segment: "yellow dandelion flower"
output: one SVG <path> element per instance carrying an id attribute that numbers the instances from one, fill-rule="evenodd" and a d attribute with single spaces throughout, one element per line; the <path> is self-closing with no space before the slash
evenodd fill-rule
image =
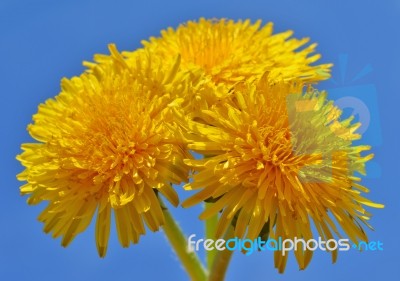
<path id="1" fill-rule="evenodd" d="M 370 146 L 353 146 L 352 141 L 360 137 L 355 132 L 360 124 L 352 124 L 353 117 L 343 120 L 339 119 L 342 112 L 326 99 L 326 93 L 320 93 L 310 88 L 302 95 L 302 82 L 282 83 L 270 83 L 265 76 L 257 85 L 240 85 L 234 90 L 232 102 L 217 106 L 210 110 L 202 110 L 202 119 L 207 120 L 207 124 L 197 122 L 190 120 L 181 123 L 188 128 L 189 148 L 209 157 L 201 160 L 189 159 L 184 162 L 197 171 L 193 176 L 193 182 L 186 184 L 184 189 L 200 191 L 182 203 L 185 208 L 206 201 L 215 202 L 200 215 L 200 219 L 207 219 L 222 211 L 216 232 L 219 238 L 231 224 L 235 226 L 235 236 L 256 239 L 267 226 L 270 237 L 286 239 L 302 238 L 306 241 L 313 238 L 312 223 L 325 241 L 336 235 L 341 238 L 340 227 L 353 242 L 366 241 L 367 237 L 361 224 L 369 226 L 367 222 L 370 216 L 363 205 L 378 208 L 384 206 L 372 202 L 362 196 L 361 192 L 368 192 L 354 173 L 365 174 L 365 162 L 372 158 L 373 154 L 363 155 L 363 151 L 369 150 Z M 312 252 L 298 247 L 295 253 L 300 269 L 304 269 L 311 259 Z M 283 273 L 288 255 L 275 251 L 275 266 Z M 337 252 L 333 250 L 332 257 L 336 261 Z"/>
<path id="2" fill-rule="evenodd" d="M 313 82 L 329 78 L 329 69 L 331 65 L 327 64 L 312 66 L 321 56 L 314 53 L 316 44 L 306 45 L 310 38 L 296 39 L 291 37 L 293 33 L 291 30 L 273 35 L 273 26 L 271 22 L 262 27 L 260 19 L 252 24 L 250 20 L 236 21 L 223 19 L 217 20 L 208 20 L 201 17 L 198 22 L 190 21 L 180 26 L 175 30 L 171 28 L 161 31 L 161 37 L 151 37 L 149 41 L 142 41 L 143 45 L 155 55 L 159 56 L 167 61 L 173 59 L 179 54 L 182 58 L 182 70 L 187 70 L 199 68 L 203 70 L 216 85 L 223 83 L 224 85 L 229 86 L 241 81 L 247 81 L 260 78 L 263 73 L 270 70 L 270 79 L 286 79 L 300 78 L 305 81 Z"/>
<path id="3" fill-rule="evenodd" d="M 100 64 L 91 64 L 89 71 L 70 80 L 63 79 L 61 93 L 53 99 L 48 100 L 39 106 L 38 113 L 33 116 L 34 123 L 28 126 L 29 134 L 39 142 L 22 144 L 23 153 L 16 157 L 26 169 L 18 175 L 18 179 L 27 183 L 21 187 L 21 194 L 29 194 L 28 204 L 35 204 L 45 201 L 50 202 L 38 218 L 44 223 L 44 231 L 53 233 L 53 237 L 62 237 L 62 245 L 67 246 L 77 234 L 85 230 L 90 223 L 97 210 L 96 233 L 96 244 L 100 256 L 104 256 L 107 249 L 112 209 L 114 214 L 119 240 L 123 247 L 128 247 L 130 243 L 137 243 L 140 235 L 144 234 L 146 226 L 152 231 L 156 231 L 164 222 L 164 215 L 157 197 L 159 193 L 166 197 L 173 205 L 178 205 L 178 196 L 170 184 L 177 184 L 187 180 L 188 170 L 182 159 L 189 157 L 182 144 L 173 132 L 173 121 L 168 108 L 174 89 L 176 65 L 169 66 L 153 59 L 143 51 L 129 62 L 120 55 L 114 46 L 110 45 L 111 55 Z"/>

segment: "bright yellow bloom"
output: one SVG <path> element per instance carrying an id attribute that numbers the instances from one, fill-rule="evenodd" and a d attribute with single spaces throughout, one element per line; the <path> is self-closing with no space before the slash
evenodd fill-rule
<path id="1" fill-rule="evenodd" d="M 119 240 L 123 247 L 128 247 L 130 243 L 137 243 L 140 235 L 145 234 L 145 224 L 151 231 L 156 231 L 164 222 L 164 215 L 157 197 L 159 193 L 163 195 L 174 205 L 178 205 L 178 196 L 170 184 L 177 184 L 187 180 L 188 170 L 182 159 L 189 157 L 178 137 L 173 131 L 174 124 L 168 107 L 177 85 L 176 74 L 177 66 L 165 64 L 155 59 L 151 59 L 146 52 L 137 53 L 136 57 L 126 61 L 112 44 L 109 51 L 113 54 L 104 60 L 104 55 L 96 58 L 103 63 L 90 64 L 91 69 L 79 77 L 62 80 L 62 92 L 54 99 L 50 99 L 40 105 L 38 113 L 33 117 L 34 123 L 28 126 L 29 134 L 39 142 L 22 145 L 23 153 L 17 157 L 26 168 L 17 178 L 27 182 L 21 189 L 21 193 L 30 195 L 27 203 L 36 204 L 46 200 L 50 203 L 38 218 L 44 223 L 44 232 L 53 232 L 53 237 L 62 237 L 62 245 L 67 246 L 77 234 L 85 230 L 90 223 L 97 209 L 96 242 L 100 257 L 106 254 L 110 228 L 111 213 L 113 209 Z"/>
<path id="2" fill-rule="evenodd" d="M 264 76 L 257 85 L 241 85 L 236 88 L 233 94 L 232 102 L 214 107 L 213 110 L 204 110 L 201 117 L 207 124 L 189 120 L 181 123 L 190 131 L 186 136 L 190 142 L 189 148 L 208 157 L 200 160 L 189 159 L 184 162 L 196 170 L 192 182 L 185 185 L 186 190 L 201 190 L 183 203 L 184 208 L 209 200 L 215 203 L 200 215 L 200 219 L 206 219 L 222 211 L 216 234 L 219 238 L 231 224 L 235 226 L 235 236 L 255 239 L 260 235 L 263 228 L 269 225 L 269 233 L 272 238 L 292 239 L 296 238 L 312 239 L 312 224 L 314 224 L 320 236 L 326 240 L 331 239 L 335 234 L 340 237 L 339 226 L 354 243 L 368 239 L 360 224 L 370 225 L 366 222 L 370 216 L 363 205 L 379 208 L 384 206 L 372 202 L 362 196 L 361 192 L 369 191 L 358 182 L 362 179 L 354 175 L 356 171 L 365 175 L 365 162 L 372 158 L 372 154 L 363 156 L 361 152 L 369 150 L 370 146 L 353 146 L 352 141 L 360 137 L 354 132 L 361 124 L 352 124 L 352 117 L 346 120 L 340 120 L 341 111 L 326 99 L 326 93 L 320 93 L 310 88 L 302 95 L 302 83 L 271 83 Z M 301 246 L 295 253 L 300 269 L 304 269 L 311 259 L 312 251 L 303 251 Z M 275 265 L 282 273 L 285 267 L 288 255 L 283 256 L 280 251 L 275 251 Z M 332 252 L 334 262 L 338 252 Z"/>
<path id="3" fill-rule="evenodd" d="M 152 54 L 160 57 L 167 61 L 172 60 L 179 54 L 182 59 L 182 71 L 199 68 L 203 70 L 217 86 L 222 83 L 226 86 L 230 86 L 238 82 L 258 79 L 265 71 L 270 71 L 270 81 L 278 79 L 289 80 L 295 78 L 300 78 L 305 81 L 314 82 L 329 78 L 329 69 L 331 65 L 327 64 L 310 66 L 320 58 L 320 54 L 314 54 L 316 43 L 305 47 L 310 38 L 297 39 L 290 38 L 293 32 L 289 31 L 272 35 L 273 29 L 272 22 L 262 27 L 260 20 L 253 23 L 248 20 L 242 21 L 224 20 L 209 20 L 202 18 L 198 22 L 190 21 L 180 26 L 175 30 L 171 28 L 161 31 L 161 38 L 152 37 L 149 41 L 142 41 L 146 49 L 150 50 Z"/>
<path id="4" fill-rule="evenodd" d="M 271 83 L 277 80 L 291 80 L 297 78 L 308 83 L 329 79 L 331 64 L 313 65 L 321 56 L 315 53 L 316 44 L 307 45 L 309 38 L 298 39 L 290 37 L 294 34 L 291 30 L 281 33 L 273 34 L 273 26 L 271 22 L 262 27 L 260 20 L 252 24 L 250 20 L 236 21 L 223 19 L 208 20 L 201 17 L 199 21 L 190 21 L 180 26 L 175 30 L 171 28 L 161 31 L 161 37 L 151 37 L 149 41 L 142 41 L 145 49 L 155 56 L 166 62 L 175 60 L 177 56 L 181 57 L 180 72 L 187 74 L 192 84 L 184 93 L 182 106 L 187 114 L 196 115 L 199 110 L 206 109 L 217 103 L 223 103 L 231 97 L 230 92 L 231 87 L 239 82 L 247 82 L 256 81 L 268 70 Z M 136 51 L 123 53 L 128 57 L 135 56 Z"/>

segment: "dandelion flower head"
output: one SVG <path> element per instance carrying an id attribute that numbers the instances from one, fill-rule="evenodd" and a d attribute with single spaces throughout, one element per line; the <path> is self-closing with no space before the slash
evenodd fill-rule
<path id="1" fill-rule="evenodd" d="M 123 247 L 127 247 L 132 243 L 137 243 L 147 227 L 152 231 L 156 231 L 164 222 L 163 212 L 157 197 L 161 194 L 174 205 L 178 204 L 178 196 L 170 184 L 178 184 L 188 179 L 188 168 L 183 164 L 183 159 L 189 157 L 182 144 L 173 132 L 174 124 L 168 108 L 176 83 L 176 67 L 162 63 L 141 51 L 128 60 L 119 53 L 114 45 L 110 45 L 111 56 L 96 56 L 97 63 L 87 63 L 89 70 L 81 76 L 62 80 L 62 92 L 53 99 L 48 100 L 39 106 L 38 113 L 33 116 L 33 123 L 28 128 L 29 133 L 38 142 L 22 144 L 23 153 L 17 157 L 26 169 L 18 175 L 18 179 L 27 183 L 21 187 L 21 193 L 29 195 L 28 203 L 33 205 L 48 200 L 48 205 L 38 218 L 44 223 L 44 232 L 51 232 L 54 237 L 62 237 L 62 245 L 67 246 L 78 234 L 86 229 L 97 211 L 96 230 L 96 244 L 100 257 L 106 254 L 110 230 L 112 209 L 114 214 L 119 240 Z"/>
<path id="2" fill-rule="evenodd" d="M 243 85 L 236 87 L 232 101 L 201 112 L 203 123 L 181 117 L 182 123 L 188 131 L 189 148 L 208 157 L 201 159 L 189 159 L 184 161 L 196 171 L 193 176 L 193 181 L 184 186 L 188 190 L 199 191 L 182 203 L 185 208 L 208 200 L 215 203 L 200 215 L 200 219 L 206 219 L 221 212 L 216 235 L 220 238 L 231 224 L 235 229 L 235 236 L 241 238 L 256 239 L 266 227 L 270 237 L 286 239 L 302 238 L 306 241 L 313 238 L 312 224 L 314 224 L 320 236 L 326 241 L 335 235 L 342 236 L 339 226 L 354 243 L 368 240 L 361 224 L 371 227 L 367 221 L 370 215 L 363 206 L 383 207 L 361 196 L 369 190 L 360 184 L 360 179 L 355 173 L 365 174 L 365 163 L 374 156 L 365 152 L 369 150 L 369 146 L 352 144 L 359 136 L 356 131 L 360 124 L 352 122 L 353 117 L 344 120 L 340 119 L 341 111 L 326 99 L 326 94 L 309 88 L 302 94 L 303 83 L 299 81 L 270 83 L 266 74 L 257 84 Z M 312 252 L 299 247 L 295 254 L 300 268 L 304 269 L 311 259 Z M 275 251 L 275 266 L 283 273 L 288 255 Z M 334 262 L 338 252 L 333 251 L 332 255 Z"/>

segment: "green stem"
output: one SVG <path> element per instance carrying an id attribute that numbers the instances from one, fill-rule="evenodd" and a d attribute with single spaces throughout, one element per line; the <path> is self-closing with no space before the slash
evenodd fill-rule
<path id="1" fill-rule="evenodd" d="M 165 206 L 160 197 L 159 200 L 163 211 L 165 219 L 165 224 L 163 227 L 164 232 L 171 245 L 182 264 L 186 271 L 193 281 L 205 281 L 207 278 L 207 274 L 200 260 L 197 255 L 194 251 L 190 251 L 187 246 L 187 239 L 167 208 Z"/>
<path id="2" fill-rule="evenodd" d="M 216 238 L 215 235 L 216 230 L 218 221 L 218 214 L 216 214 L 205 221 L 205 238 L 208 239 L 212 239 L 215 241 Z M 215 257 L 217 253 L 217 251 L 214 247 L 214 250 L 206 251 L 206 255 L 207 267 L 210 268 L 212 267 Z M 204 208 L 206 209 L 213 205 L 213 203 L 209 203 L 205 202 L 204 204 Z"/>
<path id="3" fill-rule="evenodd" d="M 223 281 L 229 265 L 230 261 L 232 257 L 233 251 L 226 249 L 225 250 L 217 252 L 216 256 L 214 258 L 214 262 L 212 267 L 210 273 L 208 281 Z M 224 236 L 224 240 L 226 241 L 234 237 L 234 231 L 232 226 L 230 226 Z"/>

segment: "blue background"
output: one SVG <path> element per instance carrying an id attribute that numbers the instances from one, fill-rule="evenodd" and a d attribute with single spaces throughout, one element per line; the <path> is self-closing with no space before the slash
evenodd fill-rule
<path id="1" fill-rule="evenodd" d="M 140 46 L 140 40 L 159 34 L 161 29 L 201 17 L 217 17 L 261 19 L 274 22 L 276 32 L 294 28 L 296 37 L 309 36 L 319 44 L 318 51 L 323 54 L 323 62 L 337 63 L 333 72 L 336 83 L 325 82 L 319 87 L 330 88 L 347 88 L 344 94 L 351 95 L 351 88 L 360 85 L 373 85 L 377 101 L 366 100 L 375 121 L 379 119 L 379 130 L 369 133 L 382 135 L 374 150 L 376 154 L 373 167 L 379 170 L 363 182 L 372 189 L 368 197 L 387 206 L 382 210 L 371 210 L 374 215 L 372 222 L 376 230 L 367 232 L 371 240 L 381 240 L 384 244 L 384 252 L 340 252 L 337 264 L 332 266 L 329 253 L 315 252 L 311 265 L 304 271 L 299 271 L 292 255 L 284 275 L 279 275 L 273 267 L 273 254 L 266 252 L 246 256 L 235 252 L 226 280 L 337 280 L 400 280 L 400 248 L 398 240 L 400 231 L 399 150 L 398 140 L 399 92 L 398 85 L 400 58 L 399 53 L 400 0 L 320 1 L 316 0 L 246 1 L 132 1 L 24 1 L 0 0 L 0 89 L 1 101 L 0 187 L 0 280 L 187 280 L 186 274 L 178 263 L 161 232 L 144 236 L 139 244 L 126 249 L 120 248 L 114 230 L 111 236 L 108 254 L 105 259 L 98 258 L 95 247 L 93 226 L 81 235 L 66 250 L 60 246 L 60 242 L 43 233 L 41 224 L 35 220 L 45 204 L 30 208 L 19 194 L 19 183 L 14 176 L 23 169 L 14 158 L 20 151 L 20 144 L 31 140 L 25 129 L 40 102 L 59 93 L 59 79 L 76 75 L 83 71 L 82 60 L 91 60 L 94 53 L 107 53 L 107 44 L 114 41 L 120 50 L 131 50 Z M 203 237 L 202 226 L 196 219 L 199 209 L 193 208 L 183 212 L 180 208 L 174 211 L 186 233 L 196 233 L 198 237 Z M 351 80 L 367 65 L 372 66 L 373 72 L 355 81 Z M 339 54 L 348 54 L 348 61 L 345 73 L 339 67 Z"/>

